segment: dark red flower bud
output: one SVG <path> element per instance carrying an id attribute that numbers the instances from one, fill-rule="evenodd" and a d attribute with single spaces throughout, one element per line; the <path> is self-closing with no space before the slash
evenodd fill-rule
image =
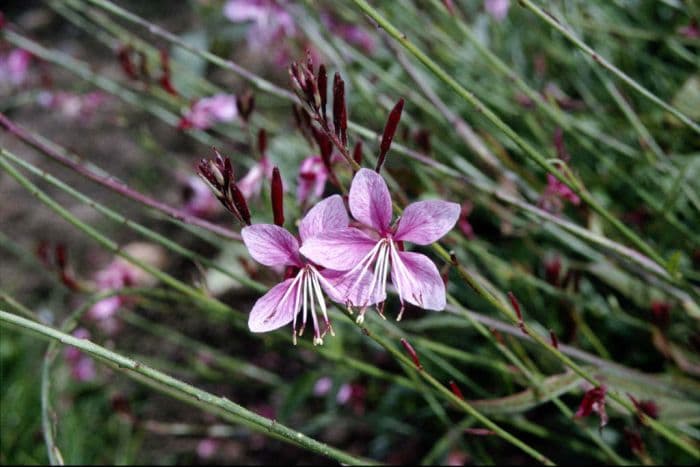
<path id="1" fill-rule="evenodd" d="M 353 151 L 353 160 L 359 165 L 363 164 L 362 163 L 362 152 L 363 144 L 361 140 L 356 142 L 356 144 Z"/>
<path id="2" fill-rule="evenodd" d="M 230 191 L 233 203 L 235 207 L 242 222 L 249 226 L 251 225 L 251 217 L 250 212 L 248 208 L 247 202 L 244 196 L 236 184 L 232 183 L 230 187 Z"/>
<path id="3" fill-rule="evenodd" d="M 671 304 L 667 302 L 659 301 L 653 301 L 651 304 L 652 322 L 658 326 L 662 328 L 666 328 L 670 322 L 670 318 Z"/>
<path id="4" fill-rule="evenodd" d="M 347 145 L 347 136 L 346 132 L 347 128 L 347 114 L 345 100 L 344 82 L 340 76 L 340 74 L 336 72 L 334 76 L 333 93 L 334 98 L 333 105 L 333 122 L 335 134 L 340 138 L 343 145 Z"/>
<path id="5" fill-rule="evenodd" d="M 321 64 L 318 71 L 317 78 L 317 83 L 318 91 L 320 95 L 320 106 L 324 122 L 327 122 L 326 105 L 327 107 L 327 74 L 325 66 Z"/>
<path id="6" fill-rule="evenodd" d="M 410 356 L 413 361 L 414 365 L 420 370 L 424 370 L 420 362 L 417 354 L 415 350 L 412 346 L 406 339 L 402 338 L 400 339 L 401 343 Z"/>
<path id="7" fill-rule="evenodd" d="M 261 128 L 258 133 L 257 137 L 258 141 L 258 149 L 259 153 L 263 156 L 266 154 L 267 146 L 267 137 L 265 129 Z"/>
<path id="8" fill-rule="evenodd" d="M 605 401 L 607 389 L 603 384 L 601 386 L 590 389 L 585 393 L 581 403 L 574 416 L 578 418 L 586 417 L 593 412 L 598 413 L 600 418 L 600 428 L 604 427 L 607 424 L 608 420 L 607 414 L 605 408 Z"/>
<path id="9" fill-rule="evenodd" d="M 559 256 L 556 256 L 551 259 L 545 262 L 545 277 L 547 282 L 556 287 L 560 286 L 561 262 Z"/>
<path id="10" fill-rule="evenodd" d="M 513 293 L 509 290 L 508 295 L 511 302 L 513 308 L 517 316 L 518 322 L 520 328 L 524 334 L 529 334 L 525 327 L 519 303 Z"/>
<path id="11" fill-rule="evenodd" d="M 242 94 L 236 96 L 236 104 L 240 115 L 244 122 L 248 122 L 251 115 L 254 109 L 255 105 L 255 101 L 253 92 L 249 89 Z"/>
<path id="12" fill-rule="evenodd" d="M 283 195 L 283 188 L 281 176 L 278 168 L 274 166 L 272 175 L 271 192 L 271 196 L 274 219 L 274 223 L 279 226 L 283 226 L 285 220 L 284 216 Z"/>
<path id="13" fill-rule="evenodd" d="M 550 335 L 551 345 L 556 349 L 560 348 L 559 347 L 559 345 L 557 337 L 553 330 L 551 330 L 549 331 Z"/>
<path id="14" fill-rule="evenodd" d="M 453 380 L 449 380 L 449 384 L 452 391 L 459 399 L 463 400 L 465 399 L 460 389 L 457 385 Z"/>
<path id="15" fill-rule="evenodd" d="M 118 48 L 117 54 L 121 67 L 124 72 L 130 79 L 134 80 L 138 79 L 138 75 L 136 69 L 132 60 L 131 55 L 133 48 L 129 45 L 125 45 Z"/>
<path id="16" fill-rule="evenodd" d="M 160 52 L 161 77 L 159 79 L 159 83 L 164 90 L 168 93 L 175 96 L 180 95 L 174 87 L 171 80 L 171 74 L 169 53 L 167 49 L 163 48 L 159 50 Z"/>
<path id="17" fill-rule="evenodd" d="M 385 126 L 380 147 L 380 151 L 376 168 L 375 170 L 379 172 L 384 164 L 385 158 L 391 146 L 392 141 L 401 117 L 402 110 L 404 105 L 404 99 L 400 99 L 390 113 Z"/>
<path id="18" fill-rule="evenodd" d="M 657 419 L 659 415 L 659 409 L 657 404 L 651 400 L 644 400 L 638 401 L 635 397 L 628 393 L 627 395 L 637 410 L 640 421 L 642 420 L 641 414 L 646 415 L 654 419 Z"/>

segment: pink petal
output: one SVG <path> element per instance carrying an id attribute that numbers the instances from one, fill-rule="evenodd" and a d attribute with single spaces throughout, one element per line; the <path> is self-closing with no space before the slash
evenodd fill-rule
<path id="1" fill-rule="evenodd" d="M 329 297 L 336 302 L 346 304 L 357 307 L 366 307 L 386 300 L 386 293 L 385 288 L 377 285 L 371 288 L 375 275 L 373 266 L 365 270 L 361 269 L 349 271 L 338 275 L 336 271 L 324 270 L 324 275 L 329 278 L 329 282 L 333 285 L 333 290 L 324 289 Z M 377 278 L 378 281 L 384 278 Z"/>
<path id="2" fill-rule="evenodd" d="M 376 241 L 360 230 L 352 228 L 341 229 L 323 232 L 305 240 L 300 250 L 301 254 L 320 266 L 339 271 L 346 271 L 353 268 L 375 245 Z"/>
<path id="3" fill-rule="evenodd" d="M 392 219 L 392 206 L 391 197 L 387 185 L 381 176 L 374 171 L 369 169 L 363 168 L 358 171 L 352 182 L 349 194 L 349 204 L 350 210 L 355 219 L 364 224 L 375 229 L 381 234 L 387 231 Z"/>
<path id="4" fill-rule="evenodd" d="M 392 281 L 398 292 L 401 299 L 425 309 L 440 311 L 444 309 L 446 305 L 445 285 L 435 264 L 424 254 L 409 252 L 399 252 L 393 248 L 392 253 L 392 266 L 391 271 Z"/>
<path id="5" fill-rule="evenodd" d="M 267 266 L 285 266 L 289 265 L 302 267 L 303 264 L 299 255 L 299 245 L 297 240 L 288 231 L 281 227 L 270 224 L 257 224 L 243 228 L 241 232 L 244 243 L 248 249 L 251 256 L 260 263 Z"/>
<path id="6" fill-rule="evenodd" d="M 260 333 L 274 330 L 292 322 L 296 309 L 296 304 L 300 281 L 296 281 L 293 279 L 287 279 L 272 288 L 256 302 L 251 311 L 248 322 L 251 332 Z"/>
<path id="7" fill-rule="evenodd" d="M 311 209 L 301 221 L 299 225 L 299 233 L 303 244 L 309 239 L 327 230 L 335 230 L 348 228 L 349 218 L 341 196 L 337 195 L 333 195 L 318 203 Z"/>
<path id="8" fill-rule="evenodd" d="M 407 241 L 421 245 L 427 245 L 435 242 L 447 233 L 453 228 L 460 216 L 461 211 L 460 204 L 437 200 L 431 201 L 421 201 L 413 203 L 407 207 L 398 223 L 398 227 L 394 237 L 396 240 Z"/>

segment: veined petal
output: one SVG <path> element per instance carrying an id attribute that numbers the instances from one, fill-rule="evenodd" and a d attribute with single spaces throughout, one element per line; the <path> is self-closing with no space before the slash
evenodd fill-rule
<path id="1" fill-rule="evenodd" d="M 364 224 L 375 229 L 380 233 L 384 233 L 387 231 L 392 219 L 392 206 L 391 197 L 387 186 L 383 178 L 374 171 L 364 168 L 359 170 L 353 179 L 349 193 L 349 204 L 350 210 L 355 219 Z"/>
<path id="2" fill-rule="evenodd" d="M 406 241 L 421 245 L 427 245 L 435 242 L 451 230 L 459 218 L 461 210 L 460 204 L 438 200 L 421 201 L 410 204 L 404 211 L 402 216 L 398 223 L 397 229 L 394 238 L 401 241 Z"/>
<path id="3" fill-rule="evenodd" d="M 333 195 L 316 204 L 306 215 L 301 221 L 299 225 L 299 233 L 303 244 L 311 238 L 320 234 L 325 231 L 343 229 L 347 228 L 349 223 L 349 218 L 344 204 L 342 198 L 338 195 Z"/>
<path id="4" fill-rule="evenodd" d="M 327 290 L 328 296 L 335 301 L 357 307 L 364 307 L 376 304 L 386 300 L 386 288 L 376 285 L 376 281 L 382 280 L 383 276 L 375 278 L 376 272 L 370 267 L 366 269 L 362 268 L 355 270 L 349 271 L 329 280 L 334 288 L 333 295 Z"/>
<path id="5" fill-rule="evenodd" d="M 392 282 L 396 288 L 401 299 L 425 309 L 440 311 L 446 307 L 446 299 L 444 283 L 435 264 L 424 254 L 409 252 L 399 252 L 396 248 L 392 248 Z"/>
<path id="6" fill-rule="evenodd" d="M 341 271 L 346 271 L 356 266 L 378 242 L 358 229 L 346 228 L 342 229 L 325 231 L 304 241 L 300 250 L 301 254 L 315 263 L 326 268 Z"/>
<path id="7" fill-rule="evenodd" d="M 248 322 L 250 331 L 258 333 L 268 332 L 279 328 L 291 322 L 297 310 L 295 309 L 297 302 L 296 298 L 299 293 L 299 288 L 300 280 L 292 279 L 288 279 L 275 286 L 259 299 L 258 299 L 250 313 Z"/>
<path id="8" fill-rule="evenodd" d="M 266 266 L 284 266 L 289 265 L 301 267 L 303 264 L 299 255 L 299 245 L 297 240 L 284 228 L 270 224 L 256 224 L 243 228 L 241 232 L 244 243 L 248 249 L 251 256 L 257 261 Z"/>

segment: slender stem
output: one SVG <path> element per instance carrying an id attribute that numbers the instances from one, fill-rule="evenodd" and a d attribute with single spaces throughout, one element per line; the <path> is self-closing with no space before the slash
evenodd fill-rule
<path id="1" fill-rule="evenodd" d="M 358 465 L 376 463 L 370 460 L 356 457 L 320 442 L 282 424 L 254 413 L 224 397 L 220 397 L 193 386 L 127 357 L 86 340 L 77 338 L 48 326 L 36 323 L 16 315 L 0 310 L 0 324 L 37 335 L 42 338 L 73 346 L 123 372 L 129 377 L 144 383 L 159 391 L 176 397 L 192 405 L 203 408 L 233 422 L 243 424 L 258 432 L 269 435 L 345 464 Z"/>
<path id="2" fill-rule="evenodd" d="M 70 168 L 81 175 L 126 197 L 167 215 L 178 221 L 196 226 L 212 232 L 224 238 L 232 240 L 241 240 L 240 234 L 223 227 L 189 214 L 145 195 L 129 187 L 122 182 L 106 175 L 101 175 L 70 157 L 67 152 L 55 144 L 30 132 L 12 121 L 4 114 L 0 112 L 0 125 L 17 138 L 61 164 Z"/>
<path id="3" fill-rule="evenodd" d="M 688 126 L 696 133 L 700 134 L 700 126 L 690 118 L 676 108 L 660 99 L 628 75 L 607 60 L 580 39 L 557 18 L 550 12 L 546 11 L 534 3 L 530 0 L 519 0 L 520 4 L 531 11 L 536 15 L 558 31 L 566 38 L 574 44 L 594 61 L 623 81 L 644 97 L 673 115 Z"/>
<path id="4" fill-rule="evenodd" d="M 356 323 L 365 335 L 369 336 L 386 350 L 397 360 L 408 368 L 412 368 L 418 375 L 429 383 L 432 387 L 436 389 L 448 400 L 456 405 L 462 410 L 473 417 L 500 437 L 509 442 L 531 456 L 536 460 L 546 465 L 555 465 L 550 459 L 508 432 L 483 415 L 470 404 L 456 395 L 448 388 L 441 383 L 423 368 L 417 368 L 412 360 L 403 353 L 390 344 L 383 338 L 371 332 L 368 328 L 361 324 Z"/>

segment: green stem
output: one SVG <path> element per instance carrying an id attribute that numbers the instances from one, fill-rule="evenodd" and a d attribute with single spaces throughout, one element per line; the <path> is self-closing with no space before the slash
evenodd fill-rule
<path id="1" fill-rule="evenodd" d="M 376 464 L 373 461 L 356 457 L 320 442 L 282 424 L 254 413 L 224 397 L 217 396 L 188 384 L 134 360 L 95 344 L 85 339 L 80 339 L 55 329 L 0 310 L 0 324 L 37 335 L 42 338 L 73 346 L 123 372 L 129 377 L 144 383 L 159 391 L 176 397 L 192 405 L 206 409 L 230 421 L 242 424 L 258 432 L 269 435 L 345 464 L 355 465 Z"/>

